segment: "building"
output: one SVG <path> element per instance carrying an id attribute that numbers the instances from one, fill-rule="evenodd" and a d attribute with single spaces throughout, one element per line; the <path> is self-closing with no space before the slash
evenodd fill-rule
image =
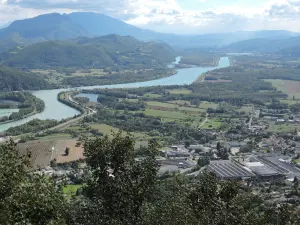
<path id="1" fill-rule="evenodd" d="M 273 181 L 278 180 L 284 178 L 283 174 L 282 174 L 275 170 L 258 161 L 259 162 L 246 162 L 245 164 L 255 175 L 256 173 L 256 180 L 261 181 L 265 181 L 265 182 L 269 181 Z"/>
<path id="2" fill-rule="evenodd" d="M 253 179 L 255 178 L 255 174 L 250 170 L 244 167 L 240 164 L 234 161 L 226 160 L 218 160 L 216 161 L 211 161 L 209 166 L 207 167 L 208 171 L 214 173 L 219 178 L 225 180 L 244 180 Z"/>

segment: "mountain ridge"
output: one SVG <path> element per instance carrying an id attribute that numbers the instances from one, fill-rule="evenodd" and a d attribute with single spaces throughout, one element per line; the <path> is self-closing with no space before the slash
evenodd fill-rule
<path id="1" fill-rule="evenodd" d="M 102 36 L 110 34 L 129 35 L 134 37 L 142 41 L 153 41 L 164 42 L 174 47 L 180 46 L 185 48 L 192 47 L 222 46 L 239 41 L 257 38 L 273 39 L 276 38 L 289 38 L 300 34 L 287 31 L 243 31 L 231 33 L 223 33 L 196 35 L 179 35 L 167 33 L 161 33 L 136 27 L 119 20 L 106 15 L 88 12 L 74 12 L 76 13 L 65 14 L 53 13 L 45 14 L 29 19 L 14 21 L 7 27 L 0 30 L 0 52 L 16 46 L 24 46 L 39 42 L 53 40 L 63 40 L 72 39 L 83 36 L 88 37 Z"/>

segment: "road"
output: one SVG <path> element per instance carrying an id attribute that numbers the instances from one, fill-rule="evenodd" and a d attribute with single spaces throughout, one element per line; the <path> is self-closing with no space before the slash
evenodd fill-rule
<path id="1" fill-rule="evenodd" d="M 52 128 L 46 130 L 56 130 L 62 127 L 64 127 L 76 122 L 77 121 L 83 118 L 88 115 L 92 115 L 97 113 L 97 111 L 90 108 L 86 106 L 84 106 L 77 102 L 71 97 L 73 96 L 69 96 L 69 101 L 77 105 L 86 109 L 87 111 L 87 113 L 84 113 L 80 115 L 80 116 L 73 119 L 69 120 L 64 123 L 58 125 Z"/>

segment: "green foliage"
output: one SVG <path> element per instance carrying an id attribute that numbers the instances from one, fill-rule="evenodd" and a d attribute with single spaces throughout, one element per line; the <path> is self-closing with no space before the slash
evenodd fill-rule
<path id="1" fill-rule="evenodd" d="M 131 37 L 122 37 L 115 34 L 91 39 L 87 38 L 81 38 L 71 41 L 51 41 L 34 44 L 27 47 L 12 54 L 5 53 L 0 55 L 0 59 L 7 65 L 11 67 L 35 69 L 43 69 L 67 67 L 78 68 L 100 68 L 113 67 L 117 65 L 123 68 L 154 68 L 159 67 L 159 68 L 172 61 L 175 56 L 175 51 L 166 45 L 153 42 L 145 43 L 139 41 Z"/>
<path id="2" fill-rule="evenodd" d="M 25 72 L 18 71 L 18 70 L 6 67 L 7 66 L 0 65 L 0 91 L 12 91 L 29 90 L 33 90 L 46 89 L 51 88 L 51 85 L 44 80 L 44 79 L 34 74 Z"/>
<path id="3" fill-rule="evenodd" d="M 62 192 L 55 185 L 51 178 L 47 178 L 30 172 L 28 171 L 29 167 L 30 153 L 24 157 L 20 157 L 13 142 L 0 146 L 0 224 L 63 224 L 65 204 Z"/>
<path id="4" fill-rule="evenodd" d="M 90 209 L 89 215 L 99 214 L 96 218 L 89 218 L 87 224 L 97 223 L 106 224 L 136 224 L 142 220 L 142 208 L 145 202 L 149 201 L 153 191 L 157 178 L 158 165 L 155 158 L 158 152 L 158 146 L 156 142 L 151 142 L 148 148 L 147 155 L 144 159 L 139 160 L 135 160 L 134 147 L 134 140 L 129 136 L 124 137 L 121 133 L 117 133 L 111 141 L 107 136 L 88 141 L 84 144 L 86 161 L 92 171 L 92 177 L 83 189 L 85 195 L 92 205 Z M 79 214 L 75 217 L 87 216 L 84 212 Z"/>
<path id="5" fill-rule="evenodd" d="M 8 136 L 15 136 L 28 133 L 34 133 L 39 132 L 44 130 L 58 125 L 59 123 L 58 121 L 54 120 L 44 120 L 34 119 L 27 123 L 19 126 L 9 128 L 5 133 Z"/>

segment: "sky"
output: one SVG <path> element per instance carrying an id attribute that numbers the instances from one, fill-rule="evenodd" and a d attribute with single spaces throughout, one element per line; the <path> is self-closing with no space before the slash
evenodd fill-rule
<path id="1" fill-rule="evenodd" d="M 42 14 L 54 12 L 64 13 L 68 13 L 76 11 L 86 11 L 102 13 L 124 21 L 128 23 L 139 27 L 161 32 L 184 34 L 194 34 L 232 32 L 243 30 L 287 30 L 296 32 L 300 32 L 300 0 L 0 0 L 0 28 L 15 20 L 29 18 Z"/>

